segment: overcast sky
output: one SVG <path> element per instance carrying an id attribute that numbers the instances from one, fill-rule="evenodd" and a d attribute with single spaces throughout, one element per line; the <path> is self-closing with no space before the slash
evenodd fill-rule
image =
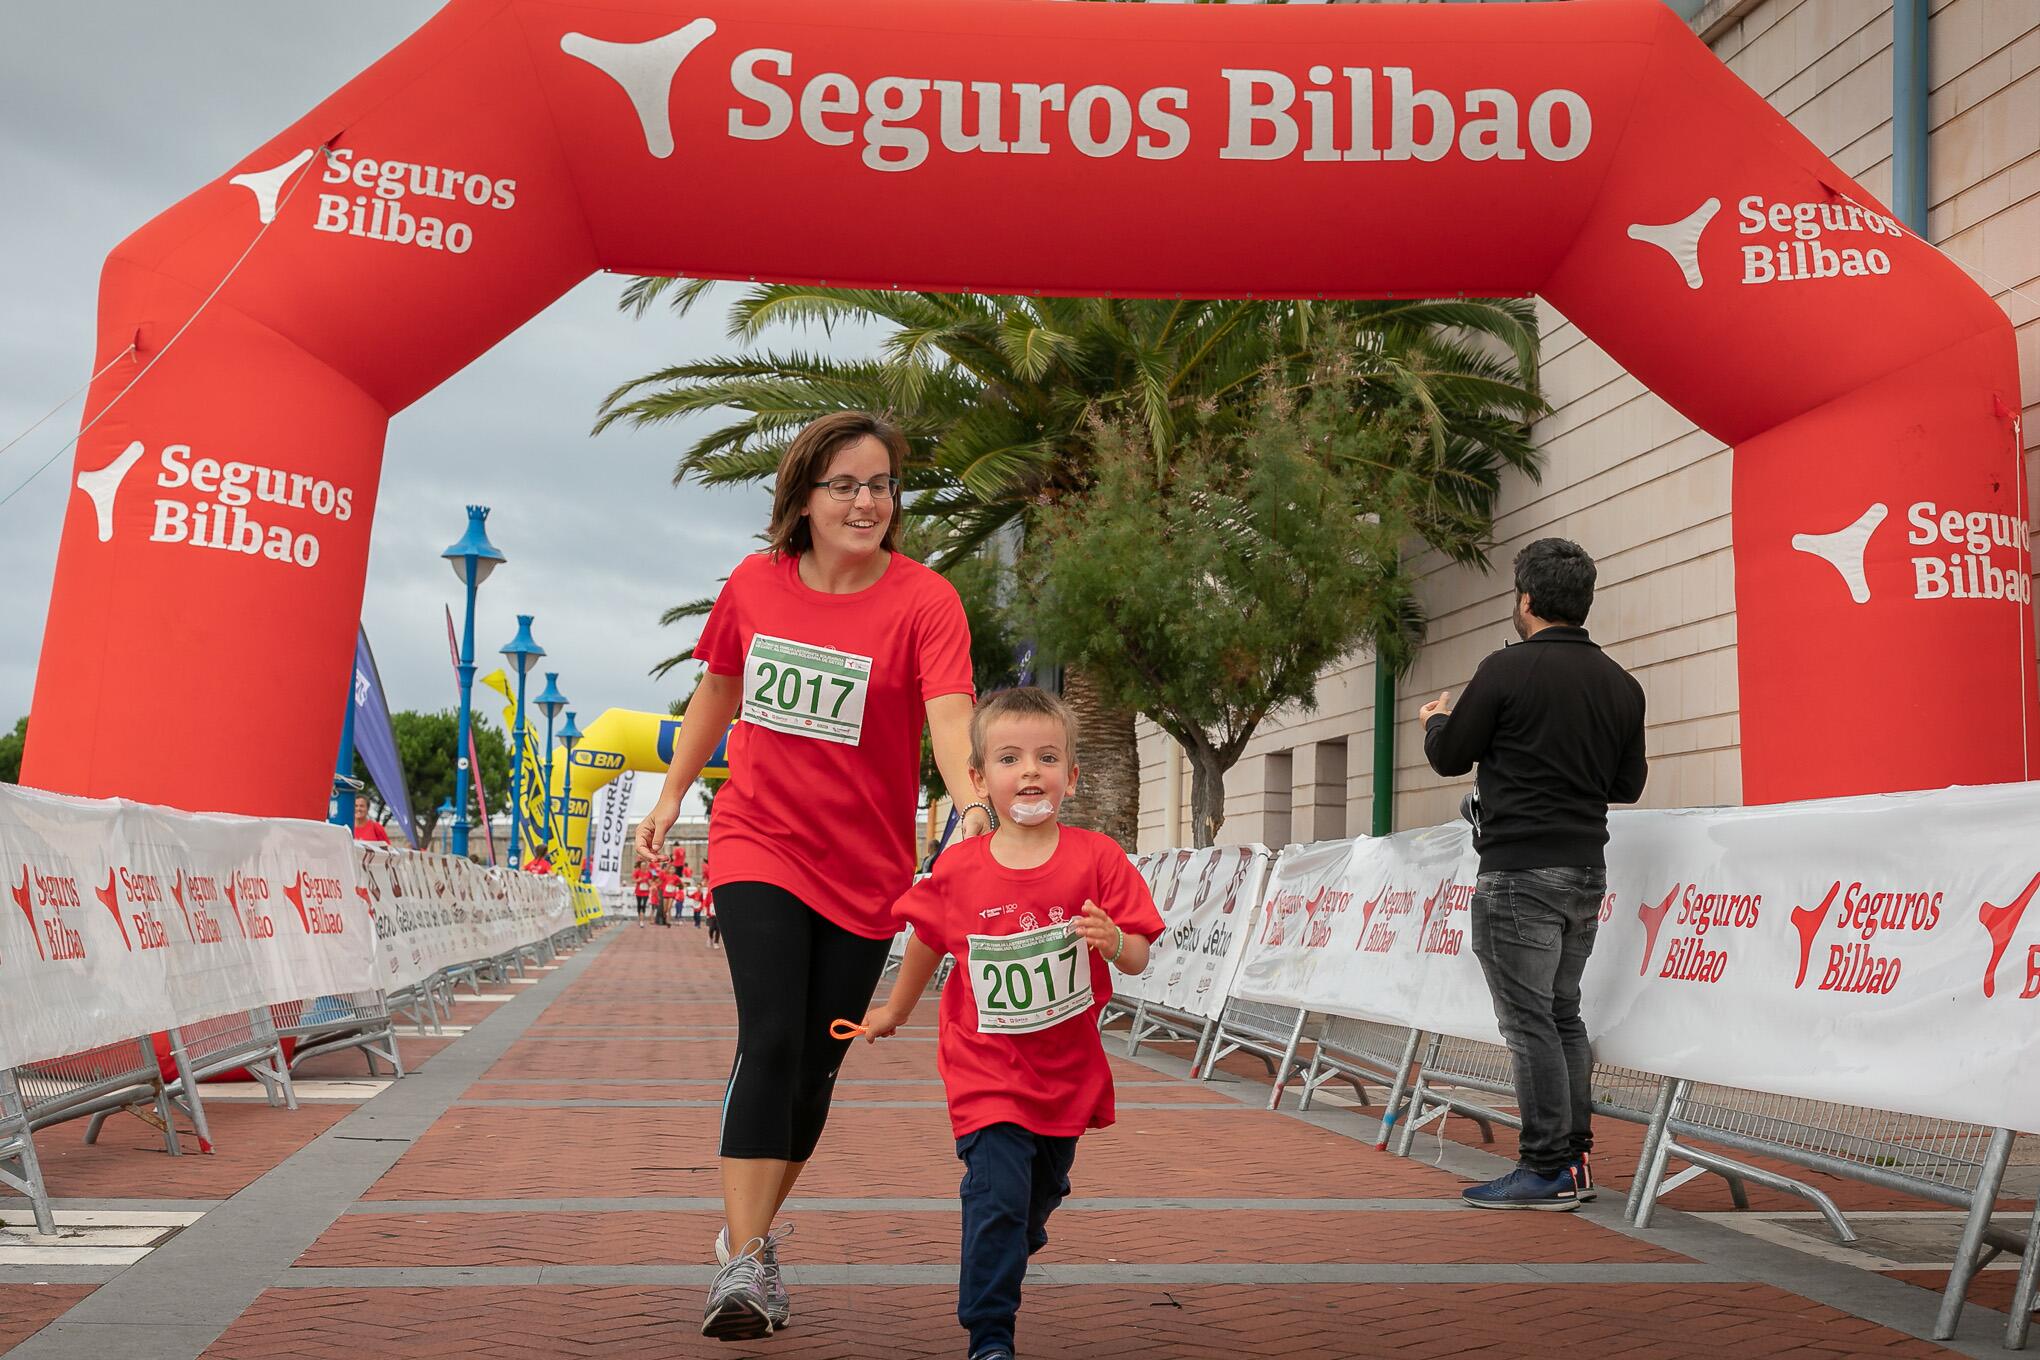
<path id="1" fill-rule="evenodd" d="M 660 710 L 684 688 L 683 673 L 654 682 L 647 667 L 693 640 L 692 625 L 658 629 L 657 615 L 670 604 L 712 593 L 765 521 L 766 493 L 671 487 L 669 478 L 690 427 L 588 436 L 600 397 L 621 380 L 671 362 L 725 350 L 720 307 L 702 308 L 684 324 L 662 315 L 632 322 L 613 308 L 625 280 L 597 275 L 392 422 L 373 537 L 363 617 L 394 709 L 451 707 L 458 699 L 444 637 L 443 606 L 460 607 L 456 577 L 437 554 L 463 533 L 465 502 L 490 504 L 489 535 L 510 560 L 480 590 L 476 649 L 491 656 L 513 636 L 517 612 L 536 614 L 535 633 L 584 722 L 609 706 Z M 439 6 L 420 0 L 359 0 L 343 5 L 239 0 L 57 2 L 0 4 L 0 443 L 5 443 L 90 375 L 98 272 L 107 253 L 138 225 L 225 170 L 407 36 Z M 0 731 L 30 705 L 71 464 L 68 451 L 0 512 Z M 80 399 L 0 458 L 2 496 L 77 433 Z"/>

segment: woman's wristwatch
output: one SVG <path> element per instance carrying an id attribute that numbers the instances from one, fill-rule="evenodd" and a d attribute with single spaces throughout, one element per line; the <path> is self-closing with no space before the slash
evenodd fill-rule
<path id="1" fill-rule="evenodd" d="M 994 811 L 989 804 L 980 801 L 964 805 L 958 812 L 959 826 L 972 809 L 985 811 L 989 829 L 996 830 L 998 826 L 998 819 Z"/>

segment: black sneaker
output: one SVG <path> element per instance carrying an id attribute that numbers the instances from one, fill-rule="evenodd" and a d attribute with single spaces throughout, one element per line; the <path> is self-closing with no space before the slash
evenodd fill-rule
<path id="1" fill-rule="evenodd" d="M 968 1360 L 1015 1360 L 1014 1352 L 1009 1348 L 998 1344 L 992 1347 L 972 1354 Z"/>
<path id="2" fill-rule="evenodd" d="M 1493 1181 L 1462 1190 L 1462 1201 L 1478 1208 L 1505 1210 L 1523 1209 L 1561 1212 L 1577 1210 L 1579 1202 L 1570 1170 L 1551 1176 L 1545 1176 L 1520 1167 Z"/>
<path id="3" fill-rule="evenodd" d="M 1572 1178 L 1577 1199 L 1582 1202 L 1592 1201 L 1597 1198 L 1598 1191 L 1593 1179 L 1591 1169 L 1590 1154 L 1582 1153 L 1580 1157 L 1570 1164 L 1567 1169 L 1567 1174 Z"/>

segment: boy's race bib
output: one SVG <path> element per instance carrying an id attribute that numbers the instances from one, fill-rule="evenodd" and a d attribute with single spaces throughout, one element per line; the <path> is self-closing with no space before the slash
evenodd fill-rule
<path id="1" fill-rule="evenodd" d="M 741 716 L 744 721 L 787 734 L 854 746 L 860 743 L 872 662 L 870 658 L 760 634 L 754 635 L 746 660 Z"/>
<path id="2" fill-rule="evenodd" d="M 978 1012 L 978 1028 L 981 1033 L 1028 1033 L 1048 1028 L 1091 1009 L 1093 993 L 1088 943 L 1064 924 L 1058 923 L 1010 935 L 969 935 L 967 965 Z"/>

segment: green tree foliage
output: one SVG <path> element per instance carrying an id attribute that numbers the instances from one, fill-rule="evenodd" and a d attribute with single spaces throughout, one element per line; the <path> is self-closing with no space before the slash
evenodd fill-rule
<path id="1" fill-rule="evenodd" d="M 10 734 L 0 737 L 0 782 L 19 784 L 20 771 L 24 755 L 28 723 L 28 719 L 25 715 L 19 720 Z"/>
<path id="2" fill-rule="evenodd" d="M 421 839 L 429 843 L 438 825 L 439 804 L 452 796 L 455 782 L 458 715 L 456 709 L 427 713 L 405 710 L 391 714 L 393 733 Z M 473 714 L 473 740 L 490 812 L 507 811 L 510 799 L 510 748 L 508 738 L 478 711 Z M 389 802 L 370 777 L 357 754 L 354 774 L 365 782 L 374 810 L 385 813 Z M 479 826 L 471 783 L 467 803 L 470 825 Z"/>
<path id="3" fill-rule="evenodd" d="M 735 286 L 727 324 L 738 351 L 673 365 L 624 382 L 606 399 L 597 430 L 617 421 L 639 426 L 705 414 L 715 423 L 683 453 L 674 477 L 713 484 L 767 481 L 795 432 L 817 416 L 855 406 L 889 415 L 908 437 L 906 514 L 943 528 L 931 564 L 944 571 L 1011 529 L 1026 543 L 1038 518 L 1091 496 L 1097 482 L 1098 430 L 1110 426 L 1140 445 L 1159 479 L 1194 440 L 1233 438 L 1252 420 L 1266 385 L 1305 385 L 1330 336 L 1343 347 L 1349 418 L 1363 425 L 1394 411 L 1412 437 L 1383 443 L 1350 472 L 1377 499 L 1396 483 L 1412 534 L 1458 561 L 1483 563 L 1494 497 L 1505 468 L 1536 475 L 1528 423 L 1544 410 L 1536 382 L 1538 335 L 1534 305 L 1519 299 L 1407 299 L 1340 301 L 1049 298 L 773 285 Z M 1139 761 L 1131 713 L 1111 706 L 1081 660 L 1065 658 L 1064 691 L 1092 735 L 1090 777 L 1065 814 L 1130 844 L 1138 815 Z M 644 278 L 625 290 L 624 307 L 639 314 L 662 302 L 682 316 L 710 294 L 707 281 Z M 876 357 L 831 355 L 826 342 L 837 326 L 873 327 L 883 335 Z M 787 328 L 821 335 L 821 349 L 778 343 Z M 669 611 L 665 623 L 706 611 L 701 600 Z"/>
<path id="4" fill-rule="evenodd" d="M 1085 666 L 1113 700 L 1142 712 L 1179 742 L 1191 759 L 1194 842 L 1209 846 L 1223 823 L 1224 778 L 1264 718 L 1285 705 L 1313 706 L 1319 673 L 1357 647 L 1382 639 L 1394 665 L 1421 636 L 1422 621 L 1397 557 L 1424 482 L 1407 474 L 1379 475 L 1412 436 L 1407 419 L 1352 420 L 1349 377 L 1335 377 L 1295 404 L 1273 387 L 1237 437 L 1195 439 L 1159 470 L 1135 433 L 1119 428 L 1102 431 L 1093 492 L 1044 511 L 1026 561 L 1035 628 L 1054 654 Z"/>

